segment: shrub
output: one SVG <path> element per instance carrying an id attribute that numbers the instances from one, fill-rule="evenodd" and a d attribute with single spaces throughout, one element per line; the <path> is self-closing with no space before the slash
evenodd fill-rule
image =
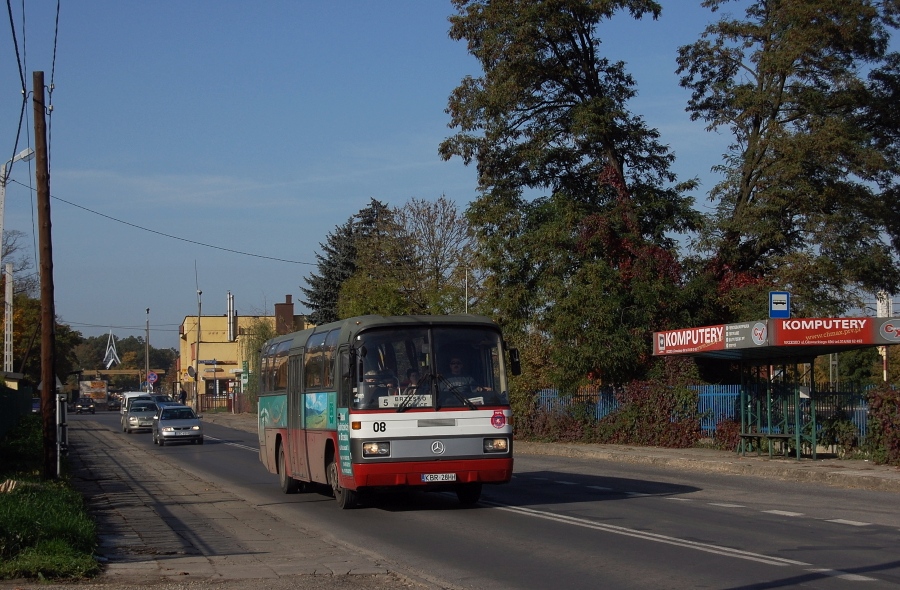
<path id="1" fill-rule="evenodd" d="M 714 440 L 716 448 L 724 450 L 737 451 L 740 443 L 741 425 L 739 421 L 732 419 L 724 419 L 717 422 L 714 436 Z"/>
<path id="2" fill-rule="evenodd" d="M 868 420 L 867 448 L 872 459 L 876 464 L 886 464 L 900 466 L 900 391 L 886 386 L 881 386 L 868 391 L 868 398 L 869 407 Z"/>

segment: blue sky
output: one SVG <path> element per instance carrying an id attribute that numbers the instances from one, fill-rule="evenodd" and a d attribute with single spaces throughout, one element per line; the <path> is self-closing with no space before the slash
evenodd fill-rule
<path id="1" fill-rule="evenodd" d="M 185 316 L 197 313 L 197 281 L 202 292 L 203 315 L 226 314 L 226 292 L 232 291 L 240 315 L 270 313 L 289 293 L 303 313 L 301 287 L 325 235 L 375 198 L 396 207 L 413 197 L 432 199 L 444 194 L 463 209 L 476 195 L 476 171 L 456 159 L 444 163 L 437 155 L 438 144 L 451 133 L 445 111 L 448 96 L 464 76 L 481 74 L 476 61 L 447 35 L 450 2 L 408 0 L 323 2 L 158 1 L 85 0 L 61 3 L 55 65 L 53 61 L 55 1 L 26 1 L 23 42 L 21 2 L 12 2 L 20 52 L 24 46 L 27 88 L 31 90 L 33 70 L 45 71 L 45 83 L 53 82 L 51 130 L 51 200 L 56 311 L 62 320 L 86 335 L 143 336 L 148 307 L 153 347 L 177 347 L 177 328 Z M 684 112 L 687 95 L 674 74 L 676 47 L 693 41 L 711 18 L 698 2 L 667 3 L 660 21 L 634 22 L 622 14 L 600 29 L 606 55 L 626 61 L 640 92 L 630 106 L 660 132 L 678 158 L 676 170 L 681 178 L 700 177 L 705 192 L 716 179 L 709 172 L 724 150 L 725 138 L 709 134 Z M 15 154 L 21 95 L 10 26 L 0 25 L 0 148 L 5 160 Z M 7 192 L 4 229 L 23 231 L 30 252 L 37 223 L 32 192 L 34 169 L 22 162 L 14 164 Z M 30 101 L 19 149 L 34 143 Z M 259 255 L 254 258 L 183 241 L 188 240 Z M 168 238 L 110 218 L 184 239 Z"/>

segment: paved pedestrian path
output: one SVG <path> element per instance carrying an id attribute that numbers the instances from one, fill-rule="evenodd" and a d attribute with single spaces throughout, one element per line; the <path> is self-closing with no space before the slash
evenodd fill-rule
<path id="1" fill-rule="evenodd" d="M 83 493 L 98 524 L 100 539 L 99 555 L 106 564 L 105 577 L 112 580 L 161 579 L 182 582 L 189 580 L 245 580 L 249 581 L 301 575 L 347 576 L 387 576 L 388 567 L 376 559 L 325 539 L 314 531 L 303 530 L 279 520 L 265 510 L 187 472 L 158 455 L 152 454 L 94 421 L 73 421 L 69 423 L 70 458 L 75 486 Z"/>

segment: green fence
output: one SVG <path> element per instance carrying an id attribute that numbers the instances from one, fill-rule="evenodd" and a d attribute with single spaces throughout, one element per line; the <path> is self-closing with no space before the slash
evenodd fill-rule
<path id="1" fill-rule="evenodd" d="M 31 412 L 31 403 L 32 393 L 30 388 L 19 390 L 13 390 L 1 385 L 0 386 L 0 438 L 4 437 L 8 431 L 17 425 L 21 417 L 26 415 Z"/>

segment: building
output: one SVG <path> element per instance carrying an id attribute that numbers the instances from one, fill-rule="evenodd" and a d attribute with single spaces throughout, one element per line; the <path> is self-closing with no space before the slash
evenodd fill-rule
<path id="1" fill-rule="evenodd" d="M 258 344 L 258 339 L 253 338 L 253 330 L 262 323 L 274 328 L 277 335 L 305 329 L 312 326 L 305 315 L 295 315 L 291 294 L 287 295 L 284 303 L 275 304 L 275 316 L 239 316 L 234 308 L 233 296 L 228 292 L 228 314 L 217 316 L 199 316 L 199 337 L 198 336 L 198 316 L 186 316 L 179 329 L 179 354 L 173 383 L 175 392 L 185 390 L 198 409 L 205 409 L 227 404 L 210 403 L 212 399 L 204 400 L 203 396 L 224 400 L 231 399 L 233 395 L 243 391 L 242 384 L 253 378 L 256 368 L 251 365 L 259 357 L 250 349 Z"/>

